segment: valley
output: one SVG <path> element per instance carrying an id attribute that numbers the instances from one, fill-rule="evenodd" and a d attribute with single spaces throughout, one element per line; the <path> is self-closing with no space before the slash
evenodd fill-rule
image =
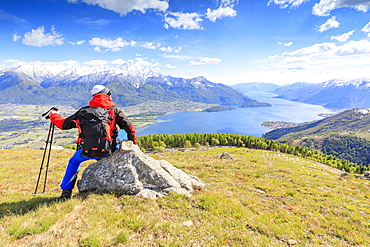
<path id="1" fill-rule="evenodd" d="M 0 149 L 27 148 L 44 148 L 49 126 L 49 121 L 42 117 L 42 114 L 54 106 L 48 105 L 31 105 L 9 104 L 0 104 Z M 153 101 L 148 102 L 128 107 L 120 107 L 134 124 L 136 128 L 146 126 L 157 122 L 157 116 L 180 111 L 200 111 L 215 105 L 211 104 L 197 103 L 186 101 L 165 102 Z M 57 146 L 61 146 L 73 144 L 77 137 L 77 130 L 60 130 L 56 128 L 54 135 L 54 140 L 53 145 Z M 67 117 L 73 114 L 77 109 L 69 106 L 55 105 L 60 111 L 62 117 Z"/>

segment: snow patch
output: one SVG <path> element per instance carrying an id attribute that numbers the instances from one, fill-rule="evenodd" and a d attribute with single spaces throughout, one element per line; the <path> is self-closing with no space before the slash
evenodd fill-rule
<path id="1" fill-rule="evenodd" d="M 366 108 L 364 109 L 358 109 L 357 112 L 363 115 L 369 114 L 370 112 L 370 108 Z"/>

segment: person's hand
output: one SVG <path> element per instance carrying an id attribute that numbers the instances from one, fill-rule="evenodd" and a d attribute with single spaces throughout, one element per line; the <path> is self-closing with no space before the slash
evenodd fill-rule
<path id="1" fill-rule="evenodd" d="M 59 114 L 59 110 L 56 108 L 54 108 L 50 110 L 49 113 L 49 117 L 53 114 Z"/>

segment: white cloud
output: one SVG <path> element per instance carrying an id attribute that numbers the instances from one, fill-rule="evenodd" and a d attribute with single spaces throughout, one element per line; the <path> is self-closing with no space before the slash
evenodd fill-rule
<path id="1" fill-rule="evenodd" d="M 173 69 L 177 67 L 169 64 L 166 64 L 165 67 L 171 69 Z"/>
<path id="2" fill-rule="evenodd" d="M 22 38 L 22 43 L 33 46 L 40 47 L 52 45 L 54 46 L 58 45 L 62 45 L 64 43 L 63 39 L 60 34 L 56 32 L 56 31 L 53 26 L 50 33 L 45 33 L 45 30 L 43 26 L 36 29 L 37 30 L 31 29 L 33 30 L 25 34 L 23 40 Z M 18 36 L 15 36 L 16 40 L 18 39 Z M 13 35 L 13 39 L 14 41 L 14 37 Z"/>
<path id="3" fill-rule="evenodd" d="M 95 66 L 106 65 L 110 63 L 109 61 L 105 60 L 90 60 L 92 61 L 87 61 L 83 63 L 84 65 Z"/>
<path id="4" fill-rule="evenodd" d="M 170 13 L 166 14 L 164 27 L 167 29 L 170 27 L 174 28 L 187 30 L 202 29 L 202 28 L 199 23 L 203 20 L 200 17 L 197 13 L 182 13 L 178 12 L 176 13 Z"/>
<path id="5" fill-rule="evenodd" d="M 104 66 L 115 67 L 124 65 L 129 67 L 132 66 L 134 67 L 132 68 L 142 67 L 142 68 L 146 67 L 150 67 L 152 68 L 159 65 L 157 64 L 159 63 L 155 63 L 148 61 L 144 58 L 137 58 L 134 60 L 124 60 L 121 58 L 116 59 L 111 61 L 107 60 L 93 60 L 84 62 L 83 64 L 89 66 Z"/>
<path id="6" fill-rule="evenodd" d="M 358 41 L 350 41 L 341 45 L 337 45 L 334 43 L 320 43 L 291 52 L 286 52 L 277 57 L 273 57 L 272 63 L 276 63 L 277 59 L 281 59 L 280 64 L 281 68 L 288 69 L 313 69 L 328 68 L 337 66 L 341 67 L 357 65 L 366 66 L 370 66 L 370 41 L 364 40 Z"/>
<path id="7" fill-rule="evenodd" d="M 34 61 L 26 62 L 19 60 L 8 60 L 5 62 L 11 63 L 10 67 L 19 67 L 19 66 L 32 68 L 36 67 L 37 68 L 41 68 L 47 70 L 51 72 L 55 75 L 62 72 L 63 71 L 74 66 L 80 66 L 80 63 L 74 60 L 70 60 L 57 62 L 48 62 Z"/>
<path id="8" fill-rule="evenodd" d="M 124 65 L 129 67 L 132 66 L 136 69 L 139 67 L 143 68 L 148 67 L 152 68 L 159 65 L 158 64 L 158 63 L 148 61 L 147 59 L 143 58 L 137 58 L 133 60 L 125 60 L 121 58 L 116 59 L 111 61 L 107 60 L 93 60 L 84 62 L 83 65 L 90 66 L 104 66 L 115 67 Z"/>
<path id="9" fill-rule="evenodd" d="M 162 54 L 164 55 L 160 55 L 160 56 L 171 59 L 184 60 L 188 60 L 193 59 L 195 58 L 191 56 L 179 55 L 174 55 Z"/>
<path id="10" fill-rule="evenodd" d="M 320 0 L 319 2 L 315 4 L 312 10 L 312 14 L 319 16 L 328 16 L 332 10 L 345 7 L 352 8 L 354 8 L 359 11 L 367 12 L 370 7 L 370 1 L 368 0 Z M 292 8 L 296 8 L 298 7 L 304 3 L 309 1 L 311 0 L 270 0 L 267 5 L 274 4 L 281 6 L 279 7 L 283 9 L 290 7 Z"/>
<path id="11" fill-rule="evenodd" d="M 290 52 L 286 52 L 282 54 L 283 56 L 288 55 L 292 56 L 296 55 L 300 55 L 317 54 L 327 53 L 336 49 L 336 45 L 335 43 L 325 42 L 327 43 L 322 43 L 311 45 L 313 46 L 303 48 L 295 51 Z"/>
<path id="12" fill-rule="evenodd" d="M 112 61 L 111 60 L 111 64 L 120 65 L 122 65 L 126 63 L 126 61 L 120 58 Z"/>
<path id="13" fill-rule="evenodd" d="M 94 38 L 89 41 L 89 44 L 96 47 L 93 49 L 98 52 L 103 52 L 110 51 L 116 52 L 121 51 L 121 48 L 128 46 L 135 46 L 136 44 L 137 43 L 133 41 L 129 42 L 126 41 L 121 38 L 117 38 L 116 40 L 104 39 L 98 38 Z M 106 49 L 103 51 L 101 49 L 101 47 Z"/>
<path id="14" fill-rule="evenodd" d="M 337 1 L 329 0 L 320 0 L 320 2 L 315 4 L 312 12 L 314 15 L 321 16 L 328 16 L 332 10 L 345 7 L 354 8 L 359 11 L 367 12 L 367 11 L 370 7 L 370 1 L 368 0 L 335 0 Z"/>
<path id="15" fill-rule="evenodd" d="M 159 63 L 152 63 L 153 61 L 151 62 L 144 58 L 139 58 L 139 57 L 134 60 L 136 60 L 135 64 L 136 62 L 136 66 L 146 67 L 150 67 L 152 68 L 159 65 Z"/>
<path id="16" fill-rule="evenodd" d="M 228 6 L 229 7 L 221 7 L 215 10 L 207 9 L 206 18 L 207 18 L 211 21 L 214 22 L 218 19 L 221 19 L 225 17 L 234 17 L 238 14 L 237 13 L 232 7 Z"/>
<path id="17" fill-rule="evenodd" d="M 17 41 L 21 39 L 22 37 L 16 33 L 14 33 L 13 36 L 13 41 Z"/>
<path id="18" fill-rule="evenodd" d="M 333 17 L 329 19 L 323 24 L 319 27 L 319 32 L 321 32 L 321 33 L 330 29 L 339 27 L 340 24 L 337 20 L 336 22 L 336 18 L 334 15 Z"/>
<path id="19" fill-rule="evenodd" d="M 280 64 L 280 67 L 283 68 L 290 70 L 305 70 L 311 68 L 311 61 L 310 57 L 306 56 L 304 57 L 288 57 L 284 58 Z"/>
<path id="20" fill-rule="evenodd" d="M 295 8 L 299 6 L 305 2 L 310 1 L 308 0 L 270 0 L 268 3 L 269 6 L 271 3 L 281 6 L 279 7 L 284 9 L 290 6 L 291 8 Z"/>
<path id="21" fill-rule="evenodd" d="M 164 52 L 173 52 L 173 48 L 169 46 L 167 47 L 160 47 L 159 49 Z"/>
<path id="22" fill-rule="evenodd" d="M 354 79 L 362 77 L 369 77 L 370 55 L 370 40 L 361 40 L 357 41 L 350 41 L 338 44 L 333 42 L 320 43 L 291 52 L 287 52 L 274 56 L 269 57 L 269 60 L 260 61 L 257 67 L 245 73 L 245 77 L 250 81 L 258 79 L 263 81 L 274 82 L 280 84 L 294 83 L 299 81 L 316 82 L 321 82 L 336 78 L 345 78 Z"/>
<path id="23" fill-rule="evenodd" d="M 168 46 L 166 47 L 159 47 L 159 50 L 164 51 L 162 52 L 173 53 L 171 52 L 177 53 L 181 51 L 182 49 L 182 47 L 177 48 Z"/>
<path id="24" fill-rule="evenodd" d="M 362 40 L 358 41 L 350 41 L 342 46 L 338 47 L 337 48 L 335 55 L 340 56 L 351 56 L 355 55 L 359 56 L 366 55 L 370 55 L 370 41 L 365 40 Z M 369 62 L 366 64 L 370 65 L 370 59 Z"/>
<path id="25" fill-rule="evenodd" d="M 293 42 L 281 43 L 283 42 L 277 42 L 278 44 L 283 45 L 287 47 L 291 46 L 292 44 L 293 46 Z"/>
<path id="26" fill-rule="evenodd" d="M 222 60 L 219 58 L 200 57 L 199 60 L 200 61 L 191 61 L 190 60 L 189 65 L 202 65 L 215 64 L 219 64 Z"/>
<path id="27" fill-rule="evenodd" d="M 370 32 L 370 22 L 368 23 L 367 23 L 363 29 L 360 31 L 366 32 Z"/>
<path id="28" fill-rule="evenodd" d="M 224 6 L 229 6 L 234 5 L 234 4 L 239 2 L 239 0 L 221 0 L 221 5 Z"/>
<path id="29" fill-rule="evenodd" d="M 80 40 L 82 41 L 73 42 L 69 42 L 70 44 L 75 45 L 81 45 L 86 42 L 84 41 L 86 40 Z"/>
<path id="30" fill-rule="evenodd" d="M 154 61 L 148 61 L 143 58 L 137 58 L 134 60 L 124 60 L 120 58 L 115 60 L 109 61 L 111 60 L 93 60 L 87 61 L 80 63 L 74 60 L 70 60 L 57 62 L 45 62 L 37 61 L 25 62 L 18 60 L 11 60 L 3 61 L 3 63 L 11 64 L 5 67 L 11 67 L 26 66 L 33 67 L 35 66 L 45 68 L 48 70 L 52 71 L 55 75 L 73 67 L 73 68 L 78 70 L 78 75 L 86 75 L 93 72 L 95 66 L 102 67 L 111 67 L 116 68 L 123 65 L 130 67 L 131 65 L 133 69 L 142 68 L 148 68 L 156 69 L 155 67 L 159 65 Z"/>
<path id="31" fill-rule="evenodd" d="M 157 49 L 157 48 L 156 44 L 155 46 L 153 42 L 146 42 L 140 46 L 147 49 L 153 49 L 151 50 Z"/>
<path id="32" fill-rule="evenodd" d="M 369 38 L 370 36 L 370 22 L 368 23 L 367 23 L 363 29 L 361 31 L 365 32 Z"/>
<path id="33" fill-rule="evenodd" d="M 111 10 L 120 14 L 121 15 L 125 15 L 130 12 L 135 11 L 135 10 L 144 13 L 148 10 L 151 9 L 159 11 L 166 11 L 169 6 L 168 1 L 152 0 L 66 0 L 72 3 L 77 3 L 80 1 L 92 5 L 97 5 L 101 8 Z"/>
<path id="34" fill-rule="evenodd" d="M 292 43 L 294 42 L 290 42 L 283 44 L 288 47 L 294 44 Z"/>
<path id="35" fill-rule="evenodd" d="M 335 36 L 331 36 L 331 40 L 336 40 L 340 42 L 346 42 L 354 32 L 356 30 L 353 30 L 347 33 L 345 33 L 341 35 Z"/>

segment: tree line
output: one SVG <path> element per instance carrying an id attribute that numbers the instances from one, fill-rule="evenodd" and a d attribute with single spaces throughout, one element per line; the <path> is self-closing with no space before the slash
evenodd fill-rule
<path id="1" fill-rule="evenodd" d="M 318 150 L 326 154 L 330 155 L 334 155 L 335 157 L 345 159 L 360 165 L 368 166 L 370 163 L 370 143 L 367 139 L 352 135 L 332 134 L 328 136 L 308 137 L 304 138 L 297 144 L 301 146 Z"/>
<path id="2" fill-rule="evenodd" d="M 341 159 L 334 156 L 325 154 L 319 151 L 295 145 L 291 145 L 263 138 L 245 135 L 222 133 L 190 133 L 186 134 L 158 134 L 142 136 L 138 138 L 138 144 L 143 150 L 162 151 L 167 148 L 190 148 L 194 147 L 199 149 L 203 147 L 208 148 L 214 146 L 223 146 L 244 147 L 252 149 L 257 149 L 275 151 L 294 155 L 312 160 L 337 168 L 346 172 L 362 174 L 370 170 L 370 166 L 361 165 L 351 162 L 345 159 Z"/>

